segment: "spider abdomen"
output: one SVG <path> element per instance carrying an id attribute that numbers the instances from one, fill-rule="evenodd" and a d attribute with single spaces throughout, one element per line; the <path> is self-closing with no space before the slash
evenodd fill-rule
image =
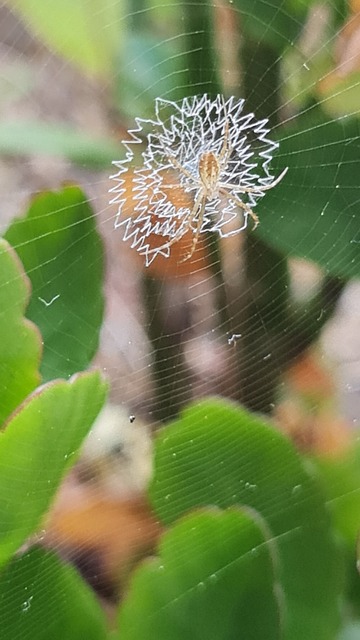
<path id="1" fill-rule="evenodd" d="M 214 153 L 210 151 L 211 152 L 204 152 L 201 156 L 199 160 L 198 171 L 199 169 L 199 175 L 204 187 L 206 195 L 210 199 L 216 195 L 220 172 L 220 164 L 217 157 Z"/>

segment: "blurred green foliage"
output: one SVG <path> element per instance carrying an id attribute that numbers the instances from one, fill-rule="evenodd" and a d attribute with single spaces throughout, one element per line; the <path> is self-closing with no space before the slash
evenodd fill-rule
<path id="1" fill-rule="evenodd" d="M 114 141 L 108 138 L 101 139 L 93 138 L 87 134 L 79 132 L 70 126 L 58 123 L 53 124 L 27 120 L 29 121 L 4 122 L 0 124 L 0 153 L 14 156 L 18 154 L 38 154 L 65 157 L 77 164 L 101 168 L 105 166 L 109 166 L 114 158 L 120 157 L 124 149 Z"/>
<path id="2" fill-rule="evenodd" d="M 104 80 L 111 78 L 114 70 L 114 59 L 121 35 L 120 29 L 121 23 L 119 11 L 121 4 L 113 0 L 91 0 L 91 4 L 85 0 L 63 0 L 59 2 L 44 0 L 10 0 L 8 4 L 21 16 L 25 23 L 34 33 L 41 40 L 57 53 L 68 59 L 84 71 Z"/>
<path id="3" fill-rule="evenodd" d="M 224 511 L 211 507 L 186 516 L 165 533 L 159 545 L 159 555 L 135 573 L 128 597 L 120 609 L 118 638 L 126 640 L 166 640 L 170 637 L 175 640 L 190 636 L 194 640 L 202 638 L 232 640 L 238 638 L 240 633 L 255 640 L 263 640 L 265 628 L 268 640 L 276 640 L 282 638 L 282 607 L 281 595 L 273 588 L 277 578 L 277 562 L 275 546 L 268 531 L 257 513 L 245 508 L 238 507 Z M 255 617 L 253 603 L 261 601 L 261 605 Z"/>
<path id="4" fill-rule="evenodd" d="M 43 340 L 43 356 L 40 370 L 44 381 L 51 380 L 58 376 L 66 378 L 76 372 L 85 368 L 97 350 L 100 327 L 103 315 L 104 302 L 103 295 L 104 259 L 101 239 L 96 229 L 92 209 L 79 187 L 69 186 L 58 192 L 42 193 L 33 200 L 26 216 L 15 220 L 6 232 L 5 237 L 16 250 L 29 276 L 32 286 L 32 292 L 27 317 L 39 327 Z"/>
<path id="5" fill-rule="evenodd" d="M 317 263 L 326 272 L 342 278 L 354 278 L 360 276 L 359 247 L 355 241 L 359 230 L 358 199 L 358 183 L 360 124 L 360 119 L 333 121 L 325 120 L 314 124 L 303 116 L 299 127 L 287 127 L 284 131 L 279 153 L 273 165 L 281 167 L 286 163 L 289 167 L 288 174 L 276 189 L 270 191 L 257 208 L 261 221 L 258 233 L 262 239 L 283 254 L 301 256 Z"/>
<path id="6" fill-rule="evenodd" d="M 106 622 L 101 608 L 94 595 L 73 568 L 60 561 L 55 554 L 37 548 L 33 549 L 18 557 L 14 557 L 0 575 L 1 622 L 3 638 L 22 638 L 22 640 L 45 640 L 49 638 L 49 629 L 53 640 L 79 640 L 83 638 L 90 640 L 103 640 L 106 636 Z"/>
<path id="7" fill-rule="evenodd" d="M 1 355 L 0 380 L 1 395 L 0 406 L 0 425 L 18 405 L 40 382 L 40 375 L 39 370 L 41 354 L 41 337 L 36 326 L 31 323 L 24 318 L 24 313 L 30 294 L 29 282 L 16 255 L 4 240 L 0 240 L 0 307 L 3 311 L 0 315 Z M 11 385 L 8 383 L 11 378 Z"/>
<path id="8" fill-rule="evenodd" d="M 258 417 L 222 401 L 203 401 L 184 410 L 178 421 L 167 426 L 157 437 L 155 452 L 155 471 L 150 490 L 150 496 L 156 512 L 166 524 L 174 523 L 178 518 L 194 509 L 210 505 L 226 510 L 237 505 L 249 506 L 262 517 L 269 531 L 268 536 L 274 545 L 279 564 L 279 582 L 282 588 L 284 636 L 290 640 L 332 638 L 338 622 L 337 602 L 342 583 L 340 556 L 331 530 L 325 503 L 325 497 L 317 480 L 288 441 Z M 314 593 L 318 594 L 316 606 L 312 606 Z"/>
<path id="9" fill-rule="evenodd" d="M 27 217 L 14 223 L 7 236 L 16 243 L 18 252 L 24 256 L 27 272 L 8 242 L 0 240 L 0 291 L 1 305 L 0 378 L 1 382 L 0 417 L 4 431 L 0 439 L 0 502 L 2 515 L 0 527 L 0 564 L 3 568 L 0 574 L 1 634 L 3 638 L 47 638 L 50 626 L 53 638 L 103 638 L 106 626 L 104 617 L 94 596 L 74 571 L 44 551 L 30 551 L 14 558 L 20 547 L 39 529 L 63 477 L 76 458 L 81 445 L 104 402 L 107 388 L 98 371 L 84 372 L 67 380 L 53 380 L 64 375 L 67 379 L 74 367 L 87 368 L 95 348 L 102 318 L 103 255 L 100 241 L 93 226 L 91 209 L 78 188 L 70 187 L 60 193 L 43 195 L 31 205 Z M 73 320 L 66 328 L 57 312 L 53 316 L 50 304 L 44 307 L 45 314 L 36 313 L 38 296 L 33 294 L 29 308 L 30 280 L 38 288 L 40 280 L 46 294 L 47 278 L 54 278 L 63 295 L 61 318 L 83 313 L 92 332 L 88 333 L 89 344 L 80 341 Z M 75 247 L 86 260 L 86 277 L 92 285 L 86 292 L 84 280 L 77 278 L 79 262 L 67 255 L 67 268 L 56 260 Z M 29 313 L 45 329 L 44 372 L 52 381 L 31 393 L 40 382 L 41 338 L 40 328 L 24 316 Z M 67 228 L 63 229 L 64 220 L 60 213 L 74 218 L 66 218 Z M 55 617 L 50 623 L 45 617 L 55 612 Z M 69 340 L 72 347 L 64 358 Z M 63 243 L 62 230 L 66 235 L 66 247 Z M 63 359 L 69 362 L 64 372 Z M 45 319 L 46 311 L 50 311 L 50 318 Z M 79 302 L 82 311 L 73 306 Z M 51 336 L 46 328 L 51 323 Z"/>

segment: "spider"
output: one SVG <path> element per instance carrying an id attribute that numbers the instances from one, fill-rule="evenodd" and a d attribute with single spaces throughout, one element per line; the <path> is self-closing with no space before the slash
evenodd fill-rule
<path id="1" fill-rule="evenodd" d="M 186 215 L 181 226 L 170 240 L 159 247 L 148 252 L 152 253 L 169 248 L 175 243 L 180 240 L 189 229 L 194 228 L 194 235 L 190 249 L 181 262 L 185 262 L 191 258 L 196 248 L 204 218 L 206 203 L 217 197 L 221 194 L 236 204 L 248 214 L 254 222 L 253 230 L 259 223 L 258 217 L 251 208 L 238 197 L 229 192 L 235 192 L 241 194 L 256 194 L 261 195 L 265 191 L 273 188 L 280 182 L 287 172 L 287 167 L 280 174 L 270 185 L 254 187 L 247 187 L 239 185 L 225 183 L 221 181 L 222 175 L 227 166 L 233 150 L 229 143 L 229 122 L 227 118 L 224 129 L 224 137 L 221 149 L 218 155 L 213 151 L 204 151 L 199 157 L 197 169 L 199 175 L 194 175 L 179 162 L 176 158 L 164 149 L 165 156 L 176 169 L 190 180 L 199 189 L 192 208 Z M 172 186 L 167 184 L 167 188 Z"/>

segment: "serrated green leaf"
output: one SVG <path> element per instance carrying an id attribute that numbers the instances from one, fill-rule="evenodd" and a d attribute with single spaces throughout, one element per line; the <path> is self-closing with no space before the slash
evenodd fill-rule
<path id="1" fill-rule="evenodd" d="M 25 319 L 24 314 L 30 295 L 30 283 L 16 254 L 5 240 L 0 239 L 0 384 L 0 427 L 10 414 L 40 382 L 40 375 L 39 370 L 41 354 L 41 337 L 37 328 L 34 324 Z"/>
<path id="2" fill-rule="evenodd" d="M 96 230 L 94 214 L 80 188 L 70 186 L 57 193 L 47 192 L 34 199 L 25 218 L 14 221 L 5 235 L 20 257 L 32 284 L 32 295 L 27 315 L 40 329 L 44 342 L 44 351 L 41 372 L 45 381 L 60 377 L 66 378 L 78 371 L 86 369 L 97 348 L 104 304 L 102 291 L 104 267 L 104 259 L 101 239 Z"/>
<path id="3" fill-rule="evenodd" d="M 268 541 L 271 536 L 257 514 L 249 510 L 232 509 L 227 511 L 213 509 L 186 516 L 164 535 L 159 546 L 159 555 L 139 568 L 133 577 L 127 598 L 120 609 L 119 626 L 121 640 L 182 640 L 187 637 L 196 640 L 235 640 L 239 638 L 249 638 L 253 640 L 276 639 L 281 637 L 281 608 L 274 588 L 276 577 L 274 566 L 276 562 L 274 544 Z"/>
<path id="4" fill-rule="evenodd" d="M 304 122 L 299 127 L 286 130 L 280 142 L 280 151 L 273 163 L 275 174 L 282 168 L 288 166 L 288 173 L 276 187 L 268 192 L 256 208 L 261 223 L 256 231 L 264 240 L 287 256 L 300 256 L 316 262 L 330 274 L 346 278 L 360 276 L 360 222 L 358 201 L 359 197 L 358 190 L 360 170 L 360 120 Z"/>
<path id="5" fill-rule="evenodd" d="M 168 525 L 190 510 L 208 505 L 215 505 L 223 509 L 238 505 L 247 505 L 259 512 L 273 533 L 280 557 L 280 581 L 284 591 L 285 613 L 285 627 L 284 638 L 288 640 L 332 640 L 339 620 L 338 599 L 342 584 L 342 572 L 337 547 L 334 541 L 323 495 L 316 481 L 307 471 L 299 455 L 288 440 L 258 417 L 224 401 L 208 400 L 189 407 L 179 419 L 160 432 L 155 442 L 155 471 L 150 490 L 151 501 L 159 517 Z"/>
<path id="6" fill-rule="evenodd" d="M 90 3 L 86 0 L 64 0 L 60 2 L 52 0 L 7 0 L 8 5 L 19 14 L 33 33 L 51 49 L 82 69 L 86 73 L 106 79 L 112 77 L 115 53 L 119 43 L 120 26 L 119 3 L 115 0 L 94 0 Z"/>
<path id="7" fill-rule="evenodd" d="M 88 432 L 105 399 L 106 387 L 97 371 L 76 376 L 69 381 L 57 381 L 39 388 L 8 421 L 0 439 L 0 511 L 2 515 L 0 521 L 0 565 L 3 565 L 31 533 L 36 529 L 49 506 L 64 474 Z"/>
<path id="8" fill-rule="evenodd" d="M 55 554 L 39 548 L 35 548 L 14 559 L 0 574 L 1 630 L 1 640 L 35 640 L 85 640 L 104 640 L 106 636 L 106 624 L 104 615 L 94 595 L 71 566 L 61 563 Z"/>

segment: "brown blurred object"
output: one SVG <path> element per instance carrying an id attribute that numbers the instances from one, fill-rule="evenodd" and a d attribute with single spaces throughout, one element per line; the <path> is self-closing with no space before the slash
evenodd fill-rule
<path id="1" fill-rule="evenodd" d="M 286 397 L 276 408 L 274 417 L 281 430 L 287 434 L 302 451 L 318 454 L 323 454 L 337 457 L 351 444 L 351 429 L 349 423 L 339 415 L 336 404 L 335 387 L 331 372 L 324 365 L 316 352 L 308 351 L 290 367 L 285 377 Z"/>
<path id="2" fill-rule="evenodd" d="M 297 360 L 290 368 L 286 374 L 286 378 L 288 382 L 294 389 L 298 393 L 306 395 L 314 400 L 319 402 L 323 399 L 330 397 L 335 393 L 335 386 L 330 371 L 326 370 L 320 363 L 318 358 L 312 351 L 307 351 L 304 355 Z"/>
<path id="3" fill-rule="evenodd" d="M 336 38 L 334 50 L 334 67 L 332 71 L 319 80 L 318 87 L 320 94 L 325 96 L 330 93 L 349 75 L 360 71 L 360 0 L 349 0 L 349 6 L 350 14 L 347 21 Z"/>
<path id="4" fill-rule="evenodd" d="M 350 432 L 348 423 L 343 419 L 330 410 L 322 409 L 316 413 L 308 412 L 298 403 L 293 400 L 288 400 L 281 403 L 276 410 L 275 418 L 282 431 L 287 434 L 299 449 L 306 453 L 324 454 L 335 457 L 339 456 L 350 445 Z"/>
<path id="5" fill-rule="evenodd" d="M 345 75 L 354 71 L 360 71 L 360 4 L 359 0 L 349 0 L 349 5 L 350 15 L 342 30 L 340 32 L 336 45 L 336 54 L 338 65 L 338 67 L 341 67 L 340 74 Z"/>
<path id="6" fill-rule="evenodd" d="M 79 459 L 70 473 L 64 480 L 44 527 L 44 536 L 39 539 L 56 550 L 68 560 L 74 563 L 84 577 L 100 596 L 112 602 L 117 600 L 126 586 L 128 574 L 137 562 L 153 550 L 161 529 L 144 497 L 151 475 L 151 436 L 147 427 L 138 417 L 130 416 L 126 408 L 108 404 L 101 411 L 83 445 Z"/>
<path id="7" fill-rule="evenodd" d="M 193 231 L 189 230 L 171 246 L 169 258 L 158 254 L 149 267 L 145 267 L 145 259 L 134 250 L 134 259 L 146 268 L 149 275 L 156 278 L 167 279 L 180 278 L 192 276 L 195 271 L 208 267 L 205 240 L 200 236 L 194 253 L 190 259 L 183 261 L 191 248 L 193 237 Z M 168 172 L 163 179 L 164 188 L 167 192 L 167 198 L 176 208 L 187 207 L 192 208 L 193 202 L 180 186 L 175 186 L 177 178 L 177 172 Z M 136 194 L 134 181 L 135 173 L 129 169 L 123 176 L 125 192 L 123 196 L 125 200 L 121 217 L 125 219 L 132 216 L 136 201 L 134 197 Z M 167 243 L 169 238 L 155 234 L 151 234 L 148 239 L 150 250 Z M 151 223 L 154 224 L 156 220 L 156 203 L 151 206 L 148 212 L 151 217 Z"/>
<path id="8" fill-rule="evenodd" d="M 66 494 L 69 490 L 69 479 L 63 487 L 59 498 L 49 515 L 44 527 L 46 533 L 42 539 L 44 543 L 59 552 L 76 565 L 85 578 L 98 594 L 112 601 L 117 600 L 126 587 L 129 574 L 136 564 L 144 557 L 153 552 L 161 530 L 160 525 L 154 517 L 144 496 L 140 495 L 124 500 L 117 500 L 83 487 L 77 491 L 77 498 L 69 500 Z"/>

